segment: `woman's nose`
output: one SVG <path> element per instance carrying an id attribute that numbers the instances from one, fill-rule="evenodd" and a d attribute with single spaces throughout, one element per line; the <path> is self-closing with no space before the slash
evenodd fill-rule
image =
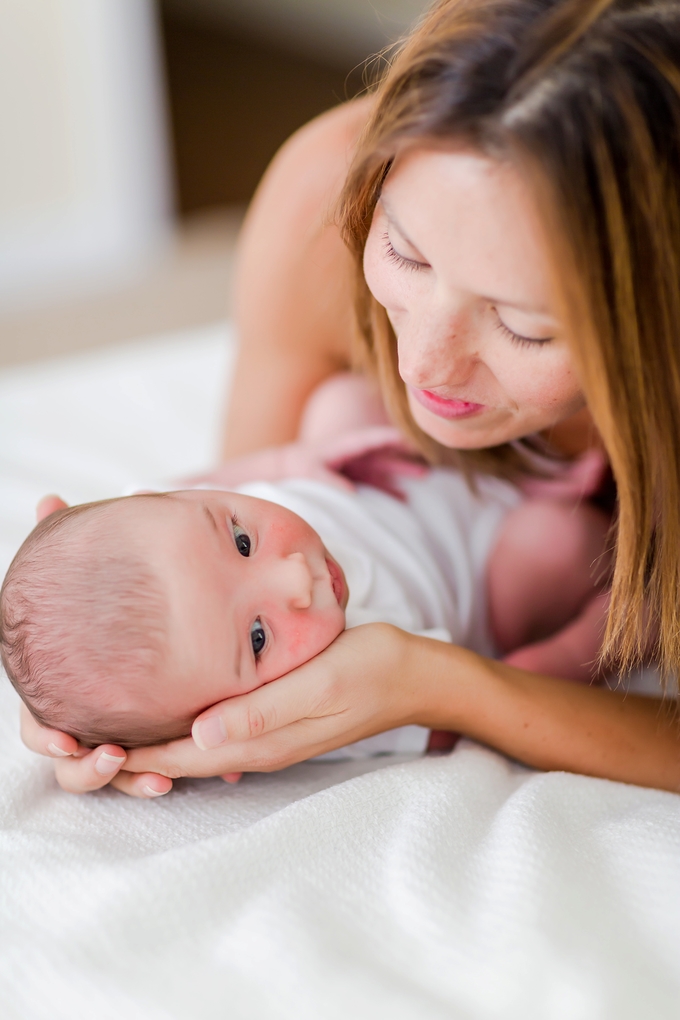
<path id="1" fill-rule="evenodd" d="M 398 340 L 399 372 L 404 382 L 418 389 L 430 389 L 442 386 L 454 386 L 466 383 L 472 374 L 477 360 L 475 348 L 469 333 L 469 324 L 457 319 L 443 321 L 421 321 L 411 329 L 408 325 L 401 331 Z"/>
<path id="2" fill-rule="evenodd" d="M 295 552 L 283 558 L 279 563 L 277 570 L 277 585 L 279 592 L 289 607 L 297 609 L 306 609 L 310 607 L 312 602 L 313 582 L 312 574 L 306 559 L 301 552 Z"/>

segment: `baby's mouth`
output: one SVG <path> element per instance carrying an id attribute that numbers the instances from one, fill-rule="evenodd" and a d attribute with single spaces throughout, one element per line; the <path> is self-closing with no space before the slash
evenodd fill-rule
<path id="1" fill-rule="evenodd" d="M 327 553 L 326 556 L 326 562 L 329 572 L 333 591 L 337 601 L 341 608 L 345 608 L 349 592 L 343 572 L 338 563 Z"/>

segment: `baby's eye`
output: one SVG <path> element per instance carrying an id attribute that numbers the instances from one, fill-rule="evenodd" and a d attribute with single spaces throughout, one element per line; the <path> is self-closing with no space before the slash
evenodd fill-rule
<path id="1" fill-rule="evenodd" d="M 250 630 L 250 635 L 252 647 L 256 658 L 260 655 L 264 648 L 266 643 L 266 634 L 259 618 L 252 623 Z"/>
<path id="2" fill-rule="evenodd" d="M 251 549 L 251 542 L 250 538 L 247 534 L 234 518 L 232 518 L 232 525 L 235 544 L 238 551 L 243 557 L 249 557 Z"/>

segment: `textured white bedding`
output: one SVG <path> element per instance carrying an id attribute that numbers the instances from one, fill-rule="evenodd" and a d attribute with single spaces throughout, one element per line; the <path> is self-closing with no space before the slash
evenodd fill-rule
<path id="1" fill-rule="evenodd" d="M 0 1015 L 3 1020 L 44 1020 L 77 1016 L 139 1020 L 245 1019 L 350 1020 L 507 1020 L 676 1019 L 680 1013 L 680 797 L 566 774 L 536 774 L 466 741 L 449 758 L 303 764 L 272 776 L 249 775 L 236 789 L 217 781 L 181 781 L 169 796 L 146 804 L 106 791 L 79 799 L 58 791 L 48 765 L 23 750 L 16 734 L 16 698 L 5 679 L 0 684 Z M 135 480 L 168 477 L 208 466 L 214 456 L 221 394 L 231 355 L 225 326 L 0 374 L 0 555 L 3 569 L 32 522 L 33 504 L 42 493 L 55 490 L 72 501 L 115 495 Z"/>

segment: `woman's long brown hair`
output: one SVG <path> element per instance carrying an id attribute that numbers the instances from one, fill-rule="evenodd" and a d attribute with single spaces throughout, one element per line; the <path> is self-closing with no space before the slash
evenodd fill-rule
<path id="1" fill-rule="evenodd" d="M 532 184 L 543 223 L 566 322 L 588 405 L 608 451 L 618 488 L 615 565 L 604 655 L 625 669 L 639 661 L 651 627 L 658 632 L 657 653 L 666 675 L 677 675 L 680 664 L 680 3 L 633 0 L 439 0 L 397 53 L 379 85 L 375 106 L 349 175 L 341 205 L 342 232 L 356 258 L 358 320 L 364 351 L 380 376 L 392 413 L 432 460 L 510 476 L 531 463 L 532 440 L 487 450 L 458 452 L 444 448 L 420 431 L 410 416 L 397 365 L 395 337 L 386 314 L 367 289 L 361 270 L 363 251 L 380 189 L 395 157 L 409 147 L 463 143 L 495 159 L 512 161 Z"/>

